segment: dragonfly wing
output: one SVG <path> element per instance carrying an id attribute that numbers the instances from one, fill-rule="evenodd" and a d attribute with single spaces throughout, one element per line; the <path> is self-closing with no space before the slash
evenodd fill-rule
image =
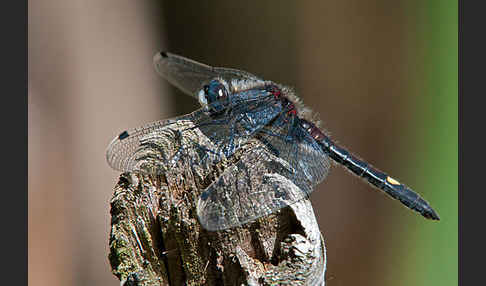
<path id="1" fill-rule="evenodd" d="M 229 82 L 233 79 L 244 79 L 261 80 L 254 75 L 247 72 L 235 69 L 214 67 L 180 56 L 166 52 L 160 52 L 154 56 L 153 60 L 155 68 L 159 74 L 165 78 L 172 84 L 187 94 L 196 97 L 198 92 L 204 84 L 217 77 L 222 78 Z"/>
<path id="2" fill-rule="evenodd" d="M 167 150 L 173 150 L 173 147 L 169 148 L 168 144 L 178 144 L 177 138 L 184 135 L 178 131 L 179 125 L 186 123 L 191 126 L 211 121 L 209 117 L 202 108 L 189 114 L 165 120 L 150 123 L 140 127 L 125 131 L 111 141 L 107 149 L 106 154 L 107 161 L 112 168 L 120 171 L 129 172 L 137 170 L 143 171 L 142 165 L 147 166 L 151 164 L 160 166 L 155 173 L 161 172 L 167 167 L 168 161 L 172 158 L 174 154 L 165 154 Z M 153 173 L 151 170 L 147 172 Z"/>
<path id="3" fill-rule="evenodd" d="M 209 158 L 214 163 L 219 161 L 223 158 L 231 156 L 236 150 L 248 142 L 260 129 L 277 115 L 281 108 L 274 106 L 273 96 L 263 96 L 258 100 L 244 100 L 234 105 L 230 113 L 217 116 L 210 116 L 208 111 L 203 108 L 186 115 L 147 124 L 141 127 L 125 131 L 111 141 L 107 149 L 106 155 L 108 163 L 113 169 L 128 172 L 137 170 L 149 173 L 162 173 L 174 163 L 183 152 L 191 150 L 202 154 L 196 158 L 200 161 L 194 163 L 203 166 Z M 270 115 L 258 121 L 251 121 L 247 119 L 264 112 Z M 201 144 L 195 141 L 205 141 L 209 144 Z M 169 150 L 180 150 L 175 153 Z M 239 121 L 231 120 L 238 117 Z"/>
<path id="4" fill-rule="evenodd" d="M 288 118 L 284 112 L 271 124 L 264 127 L 257 136 L 269 149 L 274 151 L 277 156 L 288 163 L 293 169 L 292 176 L 288 178 L 308 194 L 312 191 L 314 187 L 325 179 L 329 172 L 330 166 L 330 161 L 328 156 L 306 130 L 300 124 L 300 119 L 296 117 L 294 118 Z"/>
<path id="5" fill-rule="evenodd" d="M 265 147 L 251 149 L 243 154 L 239 161 L 225 169 L 221 176 L 205 189 L 199 198 L 197 208 L 198 219 L 204 228 L 213 231 L 235 227 L 272 213 L 295 202 L 300 200 L 306 196 L 294 183 L 287 178 L 292 176 L 291 167 L 284 161 L 270 153 Z"/>

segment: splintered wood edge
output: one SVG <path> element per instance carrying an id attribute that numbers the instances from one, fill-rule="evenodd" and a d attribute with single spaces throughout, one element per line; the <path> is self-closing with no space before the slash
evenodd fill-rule
<path id="1" fill-rule="evenodd" d="M 199 225 L 196 215 L 195 204 L 198 195 L 188 193 L 178 198 L 171 196 L 170 191 L 181 191 L 167 186 L 163 177 L 153 177 L 132 173 L 123 173 L 115 189 L 111 204 L 111 226 L 109 258 L 113 273 L 120 279 L 122 285 L 211 285 L 231 285 L 237 283 L 247 285 L 270 285 L 288 283 L 292 285 L 325 285 L 326 249 L 310 201 L 302 200 L 276 213 L 241 227 L 217 232 L 208 232 Z M 189 182 L 181 177 L 179 182 L 183 189 L 191 189 Z"/>

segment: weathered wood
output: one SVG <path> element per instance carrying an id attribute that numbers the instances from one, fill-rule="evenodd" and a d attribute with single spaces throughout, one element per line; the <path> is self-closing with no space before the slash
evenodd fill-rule
<path id="1" fill-rule="evenodd" d="M 305 199 L 298 202 L 273 214 L 242 226 L 222 231 L 210 232 L 201 227 L 198 221 L 196 207 L 198 196 L 227 166 L 232 164 L 250 148 L 254 148 L 256 141 L 243 147 L 231 160 L 227 160 L 209 168 L 194 168 L 194 153 L 184 153 L 177 164 L 156 176 L 134 172 L 122 174 L 115 188 L 111 204 L 110 261 L 113 273 L 120 279 L 122 285 L 324 285 L 326 258 L 324 242 L 321 236 L 310 201 Z M 165 152 L 175 154 L 181 150 L 180 145 L 189 150 L 187 142 L 173 143 L 178 140 L 173 132 L 167 132 L 163 137 L 156 140 Z M 190 135 L 192 143 L 203 144 L 201 134 Z M 183 127 L 171 125 L 172 130 Z"/>

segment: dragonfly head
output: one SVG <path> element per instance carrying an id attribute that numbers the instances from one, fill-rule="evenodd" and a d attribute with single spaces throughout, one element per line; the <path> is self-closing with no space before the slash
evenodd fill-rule
<path id="1" fill-rule="evenodd" d="M 198 95 L 198 99 L 201 105 L 211 111 L 218 113 L 225 109 L 228 104 L 229 96 L 228 98 L 229 92 L 226 83 L 218 79 L 212 80 L 199 91 Z"/>

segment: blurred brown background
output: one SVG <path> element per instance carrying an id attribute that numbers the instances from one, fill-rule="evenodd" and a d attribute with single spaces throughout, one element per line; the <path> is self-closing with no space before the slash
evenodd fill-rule
<path id="1" fill-rule="evenodd" d="M 294 87 L 306 104 L 319 113 L 324 126 L 336 140 L 361 157 L 414 187 L 433 204 L 441 190 L 416 188 L 421 183 L 415 174 L 423 168 L 416 152 L 423 142 L 419 135 L 429 132 L 427 125 L 417 124 L 429 112 L 422 104 L 423 99 L 433 107 L 438 100 L 424 97 L 420 90 L 428 68 L 422 59 L 427 57 L 427 35 L 420 31 L 428 21 L 427 6 L 420 1 L 351 0 L 317 1 L 170 1 L 89 0 L 80 1 L 41 0 L 29 2 L 29 74 L 29 285 L 118 285 L 119 281 L 111 273 L 107 256 L 110 225 L 109 201 L 119 173 L 110 169 L 105 160 L 105 149 L 112 138 L 124 129 L 193 111 L 198 103 L 169 86 L 153 69 L 152 57 L 158 50 L 167 50 L 208 64 L 243 69 L 267 79 Z M 313 192 L 312 201 L 327 245 L 328 259 L 328 285 L 408 285 L 418 277 L 434 277 L 446 268 L 407 270 L 407 265 L 417 262 L 423 256 L 405 257 L 414 244 L 406 243 L 408 234 L 417 234 L 422 227 L 438 230 L 410 238 L 432 243 L 442 231 L 438 227 L 400 206 L 339 167 L 335 167 L 327 179 Z M 457 277 L 453 272 L 446 281 L 453 283 Z M 424 257 L 439 254 L 427 253 Z"/>

